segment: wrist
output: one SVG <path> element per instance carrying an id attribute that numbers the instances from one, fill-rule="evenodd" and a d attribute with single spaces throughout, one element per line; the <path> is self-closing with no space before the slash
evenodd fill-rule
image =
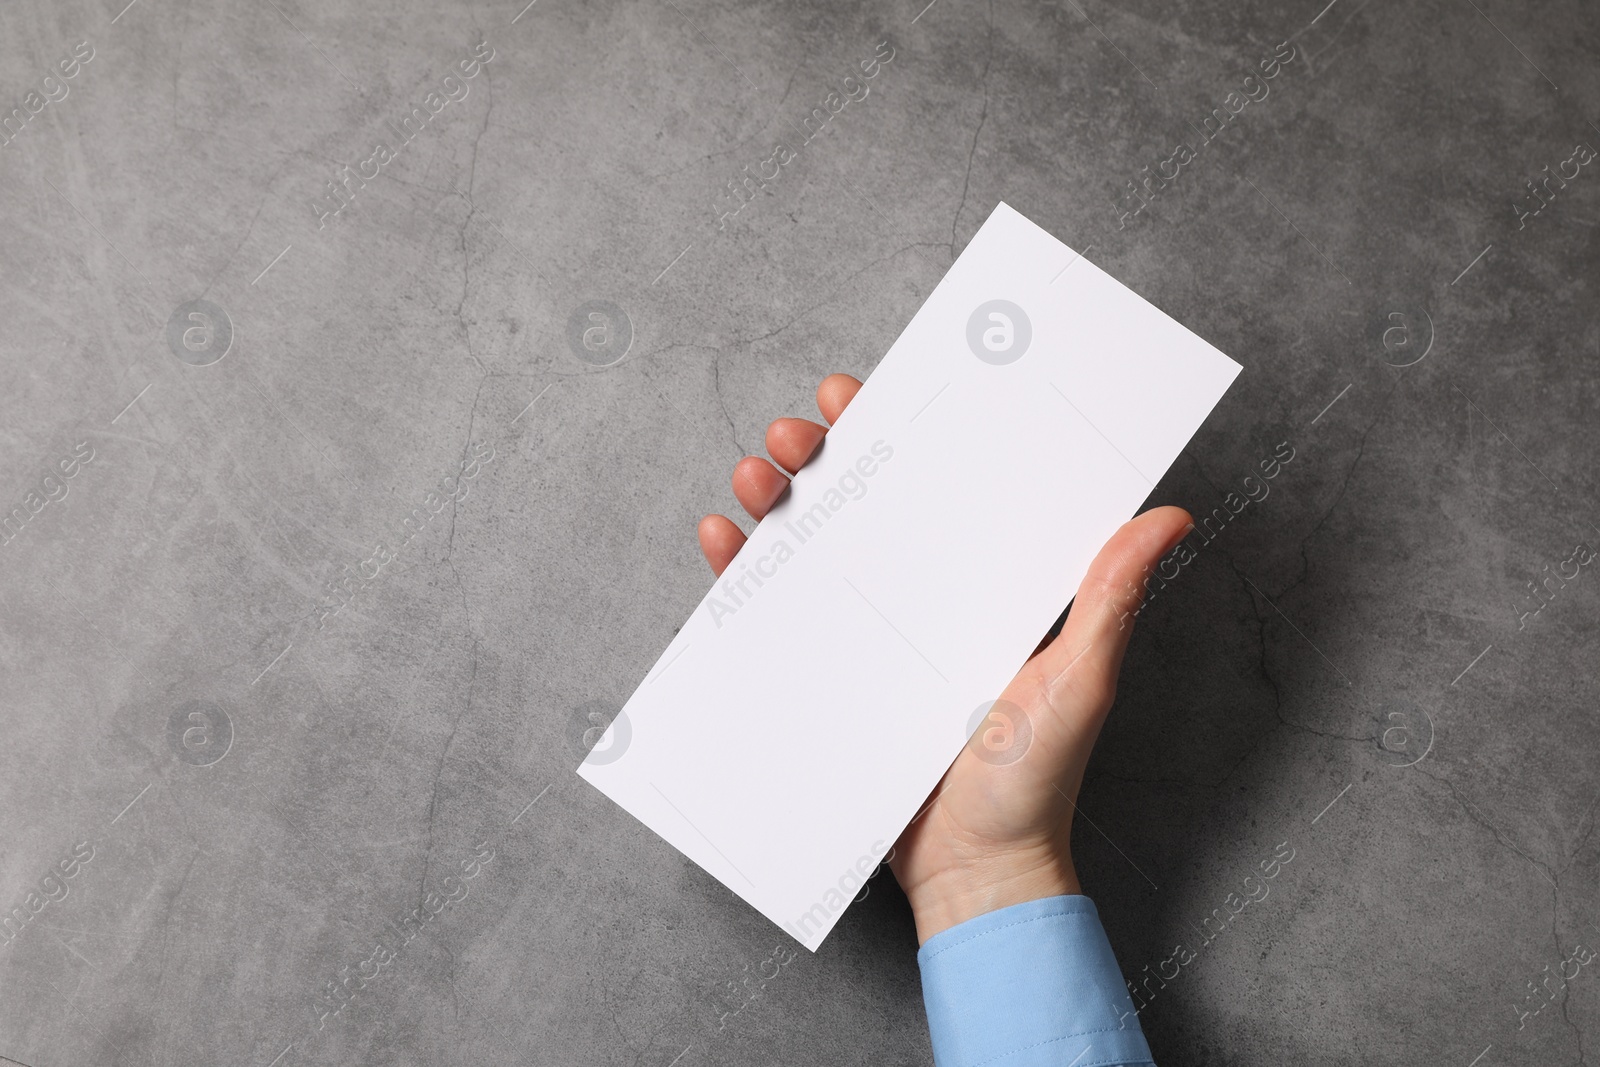
<path id="1" fill-rule="evenodd" d="M 1070 858 L 1050 856 L 1029 861 L 999 860 L 982 861 L 959 869 L 949 869 L 934 874 L 907 891 L 916 926 L 919 946 L 935 935 L 978 916 L 1010 906 L 1049 897 L 1081 894 L 1081 887 Z"/>

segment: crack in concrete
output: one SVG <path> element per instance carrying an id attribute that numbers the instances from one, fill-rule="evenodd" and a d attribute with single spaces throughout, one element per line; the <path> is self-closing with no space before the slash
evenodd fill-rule
<path id="1" fill-rule="evenodd" d="M 988 80 L 993 57 L 993 33 L 994 29 L 993 0 L 989 0 L 988 9 L 988 30 L 986 40 L 986 56 L 984 69 L 981 79 L 984 94 L 984 98 L 979 120 L 975 129 L 966 165 L 961 196 L 951 226 L 950 257 L 953 263 L 956 257 L 956 232 L 969 190 L 972 166 L 981 132 L 986 120 L 990 99 Z"/>
<path id="2" fill-rule="evenodd" d="M 473 637 L 471 669 L 464 707 L 452 722 L 450 732 L 441 750 L 435 769 L 428 813 L 427 842 L 422 859 L 419 883 L 417 907 L 422 909 L 427 893 L 425 886 L 434 845 L 434 829 L 439 787 L 444 766 L 461 721 L 471 710 L 478 664 L 479 638 Z"/>
<path id="3" fill-rule="evenodd" d="M 1299 586 L 1308 577 L 1310 564 L 1306 549 L 1309 542 L 1320 530 L 1343 500 L 1356 470 L 1363 458 L 1369 435 L 1384 419 L 1394 396 L 1402 380 L 1397 377 L 1387 394 L 1377 416 L 1367 426 L 1361 434 L 1356 455 L 1346 472 L 1337 493 L 1323 513 L 1301 540 L 1299 547 L 1301 562 L 1300 575 L 1278 594 L 1280 598 Z"/>
<path id="4" fill-rule="evenodd" d="M 730 436 L 736 448 L 743 454 L 748 454 L 738 439 L 737 432 L 721 390 L 720 370 L 721 350 L 719 349 L 712 359 L 713 383 L 714 393 L 730 432 Z"/>
<path id="5" fill-rule="evenodd" d="M 1258 662 L 1262 676 L 1275 691 L 1274 713 L 1281 723 L 1326 738 L 1354 741 L 1371 741 L 1374 737 L 1337 734 L 1319 730 L 1287 719 L 1282 713 L 1282 693 L 1268 666 L 1265 630 L 1267 621 L 1273 616 L 1258 611 L 1249 581 L 1231 557 L 1227 557 L 1229 566 L 1245 587 L 1253 615 L 1257 623 L 1257 633 L 1260 650 Z M 1275 601 L 1281 602 L 1284 592 L 1274 596 Z"/>
<path id="6" fill-rule="evenodd" d="M 1546 863 L 1541 862 L 1519 848 L 1485 817 L 1481 815 L 1469 804 L 1451 779 L 1432 774 L 1422 769 L 1420 765 L 1414 768 L 1423 776 L 1446 786 L 1458 804 L 1473 823 L 1490 832 L 1497 842 L 1505 848 L 1532 865 L 1554 886 L 1557 886 Z"/>
<path id="7" fill-rule="evenodd" d="M 811 313 L 831 304 L 837 294 L 863 273 L 912 249 L 931 247 L 945 247 L 943 242 L 914 242 L 870 262 L 839 281 L 828 294 L 816 303 L 804 309 L 781 325 L 766 333 L 748 338 L 735 338 L 727 346 L 710 346 L 720 352 L 729 347 L 745 347 L 770 338 L 786 330 Z"/>

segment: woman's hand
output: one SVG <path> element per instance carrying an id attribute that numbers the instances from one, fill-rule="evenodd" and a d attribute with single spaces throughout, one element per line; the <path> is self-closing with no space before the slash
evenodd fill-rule
<path id="1" fill-rule="evenodd" d="M 1186 533 L 1191 518 L 1180 508 L 1161 506 L 1125 524 L 1100 551 L 1081 584 L 1061 633 L 1038 649 L 1003 692 L 926 805 L 896 843 L 890 865 L 913 907 L 920 942 L 976 915 L 1042 897 L 1081 892 L 1069 850 L 1072 818 L 1088 758 L 1115 695 L 1118 674 L 1142 591 L 1141 580 Z M 765 516 L 789 485 L 779 467 L 793 475 L 815 454 L 827 427 L 802 419 L 780 418 L 769 425 L 765 442 L 772 461 L 747 456 L 735 465 L 731 485 L 740 504 L 757 521 Z M 722 574 L 746 539 L 730 518 L 712 514 L 699 523 L 700 547 L 715 573 Z M 836 373 L 823 380 L 817 391 L 817 407 L 831 426 L 862 385 L 851 376 Z"/>

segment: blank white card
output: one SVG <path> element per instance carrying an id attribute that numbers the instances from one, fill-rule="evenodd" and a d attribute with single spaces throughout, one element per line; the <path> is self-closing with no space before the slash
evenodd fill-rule
<path id="1" fill-rule="evenodd" d="M 1068 602 L 1099 548 L 1136 510 L 1238 374 L 1239 365 L 1001 202 L 906 327 L 781 502 L 762 522 L 665 651 L 579 770 L 579 774 L 810 949 L 816 949 L 965 744 L 974 710 L 996 698 Z"/>

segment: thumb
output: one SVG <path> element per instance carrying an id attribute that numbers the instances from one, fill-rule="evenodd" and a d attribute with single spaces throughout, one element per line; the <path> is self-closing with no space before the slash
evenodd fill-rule
<path id="1" fill-rule="evenodd" d="M 1035 728 L 1059 733 L 1045 750 L 1075 749 L 1074 741 L 1092 741 L 1115 696 L 1118 672 L 1132 631 L 1133 615 L 1142 602 L 1145 576 L 1193 525 L 1189 515 L 1181 508 L 1167 506 L 1153 509 L 1124 524 L 1101 549 L 1084 576 L 1061 633 L 1025 667 L 1018 679 L 1023 693 L 1045 702 L 1053 714 Z"/>

